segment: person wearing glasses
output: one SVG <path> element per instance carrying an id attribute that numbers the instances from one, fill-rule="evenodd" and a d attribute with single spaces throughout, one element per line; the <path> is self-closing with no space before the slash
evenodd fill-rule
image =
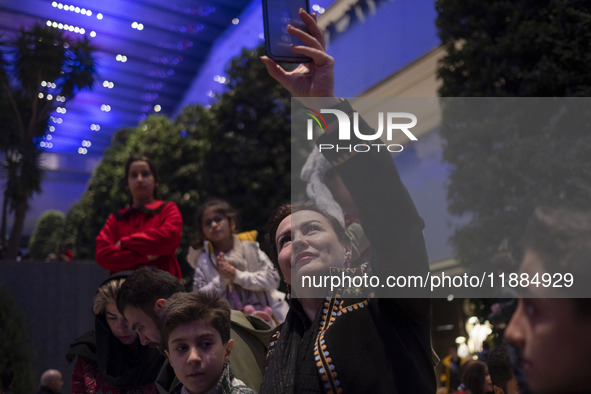
<path id="1" fill-rule="evenodd" d="M 198 208 L 196 219 L 197 240 L 194 247 L 190 249 L 187 259 L 188 263 L 195 268 L 193 287 L 193 291 L 215 291 L 230 302 L 231 308 L 249 314 L 255 315 L 274 325 L 283 321 L 288 309 L 283 293 L 278 291 L 280 277 L 269 258 L 261 249 L 255 240 L 256 232 L 236 234 L 237 222 L 237 212 L 226 200 L 214 199 L 206 202 Z"/>

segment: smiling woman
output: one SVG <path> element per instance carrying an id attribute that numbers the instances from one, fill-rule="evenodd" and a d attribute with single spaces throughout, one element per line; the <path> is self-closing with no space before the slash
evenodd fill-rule
<path id="1" fill-rule="evenodd" d="M 180 244 L 182 225 L 182 218 L 177 205 L 173 202 L 167 202 L 156 199 L 158 186 L 160 181 L 156 168 L 149 158 L 141 156 L 132 155 L 127 161 L 125 168 L 125 189 L 130 193 L 132 206 L 120 210 L 115 214 L 110 215 L 105 225 L 96 239 L 96 260 L 99 265 L 113 273 L 125 270 L 134 270 L 145 265 L 153 266 L 171 273 L 180 279 L 182 276 L 176 256 L 176 250 Z"/>
<path id="2" fill-rule="evenodd" d="M 375 292 L 378 297 L 350 287 L 307 289 L 300 285 L 303 277 L 345 274 L 363 276 L 367 273 L 384 278 L 393 275 L 415 275 L 428 273 L 428 261 L 422 232 L 424 224 L 398 174 L 392 156 L 385 149 L 355 154 L 348 152 L 322 152 L 338 174 L 350 194 L 371 247 L 371 262 L 365 263 L 357 270 L 350 268 L 352 246 L 344 230 L 334 217 L 313 206 L 281 206 L 272 215 L 268 223 L 267 234 L 272 259 L 278 264 L 294 296 L 285 323 L 277 327 L 272 339 L 260 393 L 375 392 L 418 393 L 433 394 L 436 386 L 430 340 L 430 304 L 428 299 L 395 298 L 380 298 L 379 288 Z M 324 38 L 316 23 L 315 17 L 302 10 L 299 17 L 306 23 L 310 34 L 289 25 L 288 32 L 306 44 L 293 47 L 293 51 L 311 57 L 312 63 L 300 64 L 294 71 L 285 71 L 268 57 L 262 59 L 271 75 L 296 97 L 303 97 L 304 105 L 352 114 L 353 110 L 349 104 L 334 97 L 333 80 L 333 60 L 324 50 Z M 335 145 L 339 134 L 333 131 L 322 134 L 316 142 L 317 146 L 324 144 Z M 358 137 L 352 138 L 351 143 L 361 142 Z M 363 130 L 371 129 L 363 122 Z"/>
<path id="3" fill-rule="evenodd" d="M 303 276 L 321 276 L 329 273 L 329 267 L 348 267 L 351 259 L 351 243 L 345 232 L 336 219 L 327 215 L 315 206 L 302 204 L 291 206 L 291 215 L 285 217 L 277 227 L 276 234 L 275 247 L 278 255 L 277 260 L 280 268 L 283 273 L 287 284 L 292 285 L 292 274 L 300 284 Z"/>

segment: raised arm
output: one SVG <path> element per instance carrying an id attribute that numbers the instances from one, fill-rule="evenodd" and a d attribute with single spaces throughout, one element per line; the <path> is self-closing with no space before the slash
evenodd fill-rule
<path id="1" fill-rule="evenodd" d="M 379 151 L 373 151 L 351 155 L 347 152 L 338 152 L 334 155 L 323 153 L 336 168 L 350 192 L 357 208 L 363 229 L 371 245 L 372 265 L 374 273 L 380 275 L 382 280 L 389 275 L 426 275 L 429 269 L 425 245 L 422 233 L 424 222 L 419 216 L 411 198 L 401 181 L 390 153 L 383 149 Z M 287 72 L 270 59 L 262 58 L 270 74 L 296 97 L 305 97 L 303 105 L 320 110 L 331 108 L 350 114 L 354 112 L 349 103 L 334 98 L 334 60 L 325 52 L 323 37 L 314 17 L 301 10 L 300 16 L 307 26 L 310 34 L 290 26 L 288 32 L 302 41 L 306 45 L 293 47 L 293 51 L 310 57 L 312 62 L 300 65 L 293 71 Z M 410 314 L 421 320 L 428 320 L 429 312 L 429 300 L 396 299 L 391 301 L 396 303 Z M 338 145 L 338 134 L 329 132 L 322 135 L 317 143 Z M 371 144 L 371 141 L 359 141 L 354 134 L 348 144 Z M 369 126 L 359 118 L 359 127 L 363 130 L 369 130 Z M 366 135 L 374 134 L 366 131 Z"/>
<path id="2" fill-rule="evenodd" d="M 311 58 L 312 62 L 300 64 L 294 71 L 286 71 L 270 58 L 263 56 L 261 58 L 270 75 L 289 91 L 293 97 L 308 98 L 322 97 L 327 98 L 334 98 L 334 104 L 338 102 L 334 93 L 334 59 L 326 53 L 324 37 L 316 22 L 316 14 L 308 14 L 305 10 L 300 10 L 300 17 L 307 26 L 310 34 L 289 25 L 287 31 L 307 45 L 293 46 L 292 50 L 296 53 L 302 54 Z M 315 107 L 313 99 L 306 102 L 307 106 Z M 322 103 L 326 103 L 326 98 Z"/>

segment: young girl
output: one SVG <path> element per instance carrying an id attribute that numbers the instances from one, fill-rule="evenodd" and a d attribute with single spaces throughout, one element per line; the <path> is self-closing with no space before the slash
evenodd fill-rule
<path id="1" fill-rule="evenodd" d="M 234 234 L 236 229 L 236 211 L 225 201 L 216 199 L 207 202 L 199 207 L 196 220 L 197 236 L 198 244 L 203 244 L 203 248 L 197 249 L 191 248 L 188 255 L 187 260 L 195 269 L 193 291 L 202 290 L 216 291 L 229 301 L 232 308 L 248 314 L 255 314 L 267 321 L 274 318 L 275 322 L 282 322 L 287 312 L 288 306 L 284 299 L 284 294 L 277 290 L 279 283 L 279 275 L 266 254 L 260 250 L 258 243 L 252 240 L 245 240 Z"/>
<path id="2" fill-rule="evenodd" d="M 181 279 L 180 267 L 176 258 L 176 251 L 181 241 L 182 219 L 179 209 L 175 203 L 162 201 L 156 199 L 158 185 L 160 181 L 156 168 L 147 157 L 133 155 L 127 161 L 125 168 L 125 188 L 131 194 L 132 206 L 120 210 L 116 213 L 111 215 L 96 239 L 96 260 L 100 266 L 111 271 L 111 274 L 124 270 L 134 270 L 146 264 L 171 273 Z"/>

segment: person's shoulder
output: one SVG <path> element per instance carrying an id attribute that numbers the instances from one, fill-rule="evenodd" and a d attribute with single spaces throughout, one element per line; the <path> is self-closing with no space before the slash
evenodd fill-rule
<path id="1" fill-rule="evenodd" d="M 175 202 L 169 201 L 160 200 L 156 200 L 152 202 L 141 207 L 135 209 L 149 215 L 157 215 L 163 213 L 169 214 L 176 213 L 180 216 L 180 211 L 178 207 Z"/>
<path id="2" fill-rule="evenodd" d="M 221 391 L 222 393 L 239 394 L 256 394 L 256 392 L 249 387 L 241 380 L 235 377 L 232 369 L 230 365 L 228 365 L 223 377 L 224 383 L 222 383 Z"/>
<path id="3" fill-rule="evenodd" d="M 231 313 L 231 322 L 230 326 L 232 334 L 243 337 L 246 333 L 250 337 L 254 338 L 266 346 L 268 346 L 273 330 L 270 325 L 261 318 L 251 315 L 247 315 L 240 311 L 232 310 Z"/>
<path id="4" fill-rule="evenodd" d="M 253 331 L 261 332 L 270 333 L 272 330 L 271 326 L 262 319 L 256 316 L 252 315 L 248 315 L 240 311 L 236 310 L 231 310 L 231 325 L 239 326 L 248 330 Z"/>
<path id="5" fill-rule="evenodd" d="M 247 386 L 242 383 L 241 385 L 233 386 L 230 389 L 229 394 L 256 394 L 256 392 Z"/>
<path id="6" fill-rule="evenodd" d="M 171 201 L 157 200 L 145 205 L 144 208 L 147 210 L 153 211 L 165 209 L 163 208 L 167 207 L 177 207 L 175 203 Z"/>

